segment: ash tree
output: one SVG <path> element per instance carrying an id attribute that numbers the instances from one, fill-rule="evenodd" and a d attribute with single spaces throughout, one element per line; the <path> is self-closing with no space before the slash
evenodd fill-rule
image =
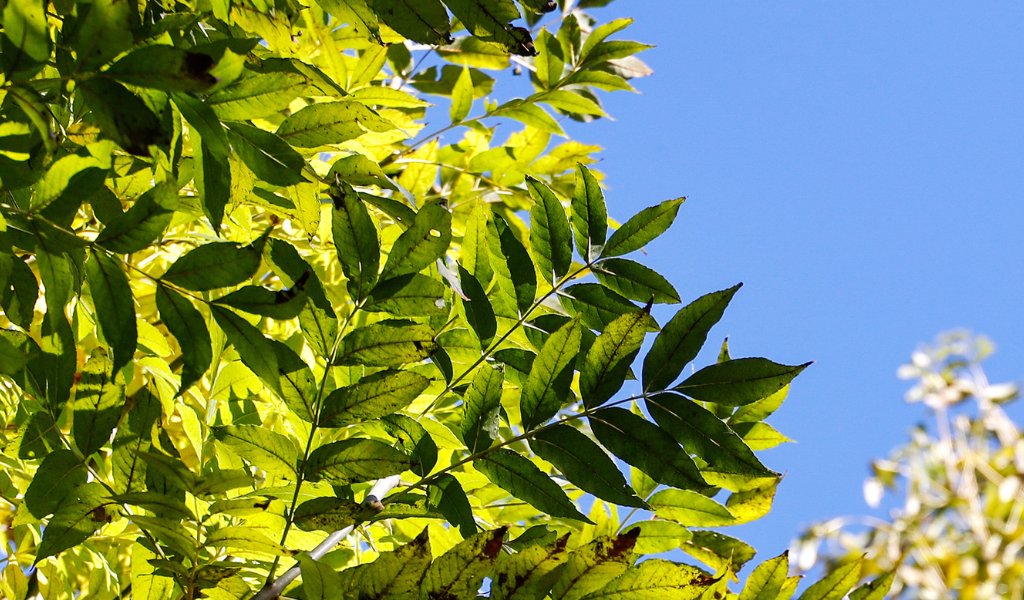
<path id="1" fill-rule="evenodd" d="M 568 138 L 562 123 L 603 118 L 602 94 L 633 89 L 629 80 L 651 72 L 635 55 L 649 46 L 620 38 L 629 19 L 599 23 L 590 12 L 607 1 L 481 0 L 299 0 L 69 1 L 7 0 L 2 11 L 0 108 L 0 418 L 4 424 L 0 502 L 8 550 L 0 586 L 9 598 L 468 598 L 573 600 L 722 597 L 755 550 L 716 529 L 765 516 L 781 477 L 754 453 L 787 440 L 765 422 L 802 368 L 758 358 L 732 359 L 724 345 L 715 363 L 688 369 L 740 285 L 684 301 L 670 282 L 636 259 L 639 250 L 670 228 L 684 199 L 657 202 L 614 227 L 593 156 L 600 149 Z M 796 586 L 783 555 L 756 568 L 740 598 L 789 598 Z M 510 67 L 528 76 L 532 94 L 499 101 L 492 89 Z M 702 566 L 642 556 L 682 548 Z M 655 305 L 682 306 L 660 323 L 651 313 Z"/>

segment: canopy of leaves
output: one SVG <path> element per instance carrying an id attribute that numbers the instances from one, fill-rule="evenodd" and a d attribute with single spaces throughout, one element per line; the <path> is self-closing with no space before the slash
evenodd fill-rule
<path id="1" fill-rule="evenodd" d="M 0 110 L 0 411 L 5 472 L 0 489 L 11 554 L 0 580 L 5 597 L 52 597 L 245 598 L 251 597 L 474 598 L 487 577 L 493 598 L 690 598 L 719 593 L 754 551 L 734 537 L 686 528 L 739 524 L 766 514 L 780 477 L 753 452 L 786 440 L 764 423 L 801 369 L 758 358 L 721 361 L 677 382 L 732 298 L 735 287 L 687 303 L 661 330 L 650 310 L 684 300 L 664 277 L 629 257 L 670 228 L 682 199 L 654 202 L 614 232 L 592 147 L 567 138 L 559 121 L 601 118 L 601 92 L 632 89 L 627 79 L 651 73 L 635 55 L 648 46 L 617 38 L 629 20 L 600 24 L 586 11 L 607 1 L 481 0 L 277 0 L 9 2 L 2 11 Z M 535 92 L 525 98 L 491 99 L 496 73 L 511 65 L 527 70 Z M 677 548 L 692 554 L 709 571 L 661 560 L 635 563 L 640 554 Z M 787 589 L 772 567 L 763 584 Z M 506 141 L 497 140 L 499 122 L 512 130 Z M 356 528 L 365 544 L 344 538 Z M 649 337 L 652 353 L 637 360 Z"/>

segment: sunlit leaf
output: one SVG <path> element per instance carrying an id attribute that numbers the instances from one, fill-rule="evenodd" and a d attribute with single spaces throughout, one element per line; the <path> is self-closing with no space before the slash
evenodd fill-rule
<path id="1" fill-rule="evenodd" d="M 249 425 L 229 425 L 212 429 L 214 437 L 228 446 L 240 456 L 259 468 L 276 475 L 284 477 L 292 477 L 296 475 L 299 456 L 294 444 L 285 436 L 262 427 Z"/>
<path id="2" fill-rule="evenodd" d="M 680 198 L 673 200 L 668 200 L 658 205 L 643 210 L 632 217 L 621 227 L 612 234 L 602 252 L 602 256 L 613 257 L 629 253 L 639 249 L 657 237 L 671 226 L 680 207 L 685 198 Z"/>
<path id="3" fill-rule="evenodd" d="M 107 443 L 120 417 L 125 399 L 125 388 L 122 381 L 115 380 L 115 374 L 110 370 L 113 365 L 102 348 L 96 348 L 83 368 L 81 378 L 77 384 L 75 398 L 73 405 L 73 435 L 76 447 L 85 456 L 91 455 Z"/>
<path id="4" fill-rule="evenodd" d="M 507 449 L 502 448 L 492 451 L 476 459 L 473 463 L 475 468 L 485 475 L 491 482 L 518 498 L 526 501 L 539 510 L 554 517 L 560 517 L 587 522 L 591 522 L 575 506 L 561 488 L 528 459 L 517 453 Z"/>
<path id="5" fill-rule="evenodd" d="M 580 377 L 579 384 L 581 397 L 587 409 L 595 408 L 611 398 L 622 386 L 631 364 L 645 337 L 648 318 L 648 309 L 621 315 L 607 326 L 588 351 Z"/>
<path id="6" fill-rule="evenodd" d="M 566 275 L 571 265 L 572 255 L 572 235 L 565 209 L 549 187 L 534 178 L 527 176 L 526 182 L 536 203 L 531 210 L 531 224 L 530 235 L 531 247 L 539 269 L 550 280 L 557 280 Z"/>
<path id="7" fill-rule="evenodd" d="M 34 565 L 45 558 L 57 555 L 61 552 L 82 543 L 112 519 L 117 510 L 116 503 L 106 498 L 106 491 L 102 484 L 94 482 L 80 484 L 62 501 L 48 522 L 35 556 Z"/>
<path id="8" fill-rule="evenodd" d="M 326 480 L 335 485 L 341 485 L 373 480 L 402 472 L 411 466 L 411 460 L 407 455 L 381 442 L 368 439 L 351 438 L 342 441 L 325 444 L 314 451 L 310 456 L 305 466 L 303 474 L 313 480 Z"/>
<path id="9" fill-rule="evenodd" d="M 677 303 L 681 300 L 675 289 L 664 277 L 648 267 L 637 262 L 627 259 L 613 258 L 600 261 L 593 269 L 594 273 L 600 282 L 604 285 L 628 299 L 643 302 L 666 303 Z"/>
<path id="10" fill-rule="evenodd" d="M 603 192 L 598 181 L 590 171 L 583 164 L 576 164 L 576 184 L 571 204 L 572 224 L 575 235 L 576 247 L 580 255 L 589 262 L 595 260 L 600 254 L 606 240 L 607 230 L 607 211 Z M 647 297 L 639 300 L 646 301 Z"/>
<path id="11" fill-rule="evenodd" d="M 579 350 L 582 333 L 580 319 L 575 318 L 550 336 L 533 362 L 522 394 L 521 407 L 523 426 L 528 430 L 539 426 L 555 415 L 570 394 L 569 386 L 571 382 L 576 354 Z"/>
<path id="12" fill-rule="evenodd" d="M 340 388 L 334 391 L 324 399 L 320 415 L 320 425 L 327 427 L 341 427 L 354 423 L 368 421 L 388 415 L 409 405 L 430 383 L 429 379 L 416 373 L 407 371 L 385 370 L 363 378 L 357 384 Z"/>

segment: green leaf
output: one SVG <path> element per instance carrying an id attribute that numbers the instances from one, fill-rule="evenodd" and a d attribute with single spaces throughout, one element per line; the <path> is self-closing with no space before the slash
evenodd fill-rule
<path id="1" fill-rule="evenodd" d="M 51 416 L 46 411 L 38 411 L 19 430 L 14 442 L 18 450 L 17 455 L 19 459 L 36 459 L 41 458 L 58 449 L 62 446 L 58 428 Z"/>
<path id="2" fill-rule="evenodd" d="M 401 414 L 391 414 L 380 419 L 380 424 L 389 435 L 395 437 L 409 455 L 413 463 L 410 470 L 423 478 L 431 472 L 437 461 L 438 455 L 437 445 L 426 430 L 417 420 Z"/>
<path id="3" fill-rule="evenodd" d="M 143 491 L 114 495 L 109 498 L 120 503 L 141 507 L 153 513 L 169 519 L 177 519 L 193 521 L 197 518 L 184 502 L 175 497 L 152 491 Z"/>
<path id="4" fill-rule="evenodd" d="M 149 467 L 142 453 L 151 451 L 153 427 L 162 410 L 159 399 L 147 388 L 143 388 L 133 395 L 131 408 L 118 427 L 112 446 L 111 469 L 114 479 L 113 491 L 125 493 L 147 490 L 146 480 Z"/>
<path id="5" fill-rule="evenodd" d="M 197 544 L 193 533 L 185 529 L 179 521 L 156 516 L 132 515 L 132 521 L 163 545 L 177 553 L 186 556 L 193 555 L 197 550 Z"/>
<path id="6" fill-rule="evenodd" d="M 442 473 L 430 485 L 430 504 L 437 507 L 444 516 L 446 520 L 454 526 L 458 527 L 463 538 L 468 538 L 477 532 L 477 527 L 470 504 L 465 492 L 457 479 L 449 473 Z"/>
<path id="7" fill-rule="evenodd" d="M 342 340 L 334 364 L 339 365 L 361 365 L 385 367 L 396 367 L 421 361 L 436 352 L 439 347 L 435 341 L 433 332 L 427 325 L 417 324 L 406 321 L 395 321 L 391 320 L 376 323 L 350 331 Z"/>
<path id="8" fill-rule="evenodd" d="M 370 421 L 393 413 L 407 406 L 419 396 L 430 384 L 430 379 L 410 371 L 399 371 L 390 369 L 364 377 L 355 384 L 337 389 L 324 399 L 320 415 L 320 427 L 343 427 L 351 424 Z"/>
<path id="9" fill-rule="evenodd" d="M 77 55 L 76 72 L 94 70 L 131 47 L 133 40 L 131 22 L 133 9 L 123 3 L 112 0 L 94 0 L 72 37 L 73 45 Z"/>
<path id="10" fill-rule="evenodd" d="M 443 257 L 451 242 L 451 213 L 440 203 L 435 202 L 424 205 L 416 214 L 415 221 L 393 244 L 384 267 L 380 275 L 380 281 L 401 275 L 418 272 Z"/>
<path id="11" fill-rule="evenodd" d="M 684 543 L 681 547 L 683 551 L 695 557 L 719 572 L 725 569 L 735 572 L 739 571 L 756 553 L 752 547 L 737 539 L 709 530 L 693 531 L 690 540 Z"/>
<path id="12" fill-rule="evenodd" d="M 664 327 L 662 331 L 655 339 L 651 348 L 644 361 L 643 376 L 644 389 L 648 391 L 664 389 L 676 379 L 684 367 L 694 359 L 705 342 L 708 332 L 718 321 L 735 293 L 743 284 L 739 284 L 731 288 L 703 296 L 679 311 Z"/>
<path id="13" fill-rule="evenodd" d="M 783 435 L 766 423 L 760 422 L 754 423 L 746 422 L 734 423 L 730 422 L 730 427 L 743 438 L 744 442 L 754 450 L 762 450 L 772 448 L 786 442 L 794 441 Z"/>
<path id="14" fill-rule="evenodd" d="M 342 441 L 325 444 L 314 451 L 310 456 L 302 474 L 314 481 L 326 479 L 333 485 L 344 485 L 350 483 L 358 483 L 382 478 L 400 473 L 411 466 L 412 462 L 407 455 L 382 442 L 366 439 L 351 438 Z"/>
<path id="15" fill-rule="evenodd" d="M 378 283 L 366 299 L 362 310 L 370 312 L 386 312 L 401 317 L 447 315 L 448 310 L 444 297 L 446 288 L 441 281 L 418 273 L 410 273 Z"/>
<path id="16" fill-rule="evenodd" d="M 309 105 L 288 116 L 277 129 L 276 135 L 295 147 L 310 148 L 332 144 L 337 144 L 357 138 L 367 132 L 383 133 L 395 129 L 395 125 L 381 116 L 361 102 L 353 101 L 341 101 Z"/>
<path id="17" fill-rule="evenodd" d="M 41 519 L 55 512 L 62 501 L 76 488 L 87 481 L 89 475 L 82 462 L 68 449 L 59 449 L 47 455 L 34 474 L 24 495 L 25 506 L 34 517 Z"/>
<path id="18" fill-rule="evenodd" d="M 122 271 L 120 262 L 103 253 L 93 251 L 85 266 L 86 277 L 89 283 L 97 317 L 104 336 L 113 353 L 112 371 L 116 373 L 133 359 L 137 343 L 136 313 L 133 294 L 126 274 Z"/>
<path id="19" fill-rule="evenodd" d="M 625 58 L 642 51 L 653 47 L 653 46 L 632 41 L 616 41 L 602 42 L 594 45 L 589 52 L 585 60 L 582 61 L 581 68 L 587 68 L 601 63 Z"/>
<path id="20" fill-rule="evenodd" d="M 498 113 L 502 116 L 514 119 L 541 131 L 565 137 L 565 133 L 558 123 L 542 106 L 532 103 L 527 103 L 520 99 L 516 99 L 506 103 L 491 112 Z"/>
<path id="21" fill-rule="evenodd" d="M 293 517 L 293 521 L 298 528 L 304 531 L 322 531 L 333 532 L 367 519 L 375 510 L 368 508 L 354 502 L 340 498 L 332 497 L 323 497 L 310 499 L 298 506 Z"/>
<path id="22" fill-rule="evenodd" d="M 0 40 L 0 62 L 7 79 L 15 82 L 28 80 L 45 67 L 51 55 L 51 44 L 44 5 L 32 0 L 12 0 L 7 3 L 3 13 L 4 36 Z"/>
<path id="23" fill-rule="evenodd" d="M 649 503 L 659 517 L 673 521 L 688 527 L 715 527 L 735 524 L 736 520 L 734 516 L 726 507 L 699 493 L 686 490 L 672 489 L 666 489 L 656 493 L 649 499 Z"/>
<path id="24" fill-rule="evenodd" d="M 161 236 L 170 223 L 178 204 L 178 193 L 173 185 L 166 183 L 155 186 L 138 198 L 129 210 L 115 215 L 106 225 L 96 238 L 96 243 L 113 252 L 121 254 L 131 254 L 145 249 Z"/>
<path id="25" fill-rule="evenodd" d="M 193 138 L 194 169 L 194 183 L 202 201 L 203 210 L 209 219 L 214 231 L 219 231 L 223 220 L 224 210 L 231 197 L 231 176 L 230 163 L 226 154 L 222 155 L 216 153 L 208 145 L 205 138 L 197 136 Z"/>
<path id="26" fill-rule="evenodd" d="M 580 61 L 584 60 L 594 48 L 598 44 L 602 42 L 609 36 L 624 29 L 634 22 L 632 18 L 623 18 L 614 20 L 594 28 L 588 36 L 580 51 Z"/>
<path id="27" fill-rule="evenodd" d="M 33 211 L 41 211 L 48 208 L 52 208 L 59 204 L 62 198 L 70 194 L 75 195 L 79 187 L 97 175 L 102 180 L 104 173 L 110 166 L 109 159 L 102 161 L 90 155 L 69 154 L 55 161 L 50 165 L 45 174 L 34 186 L 34 194 L 31 200 L 30 207 Z"/>
<path id="28" fill-rule="evenodd" d="M 788 394 L 789 386 L 786 386 L 775 393 L 765 398 L 738 408 L 728 420 L 731 426 L 738 425 L 742 423 L 754 423 L 762 421 L 773 413 L 779 408 Z M 730 360 L 727 356 L 724 360 Z"/>
<path id="29" fill-rule="evenodd" d="M 536 45 L 539 49 L 539 54 L 535 57 L 536 75 L 537 79 L 542 85 L 544 89 L 549 89 L 562 80 L 565 67 L 566 59 L 562 46 L 557 37 L 553 36 L 546 30 L 542 29 L 537 36 Z M 571 55 L 568 62 L 572 62 Z"/>
<path id="30" fill-rule="evenodd" d="M 22 348 L 16 346 L 5 338 L 0 338 L 0 373 L 10 376 L 17 376 L 31 360 L 35 357 L 35 353 L 31 353 Z"/>
<path id="31" fill-rule="evenodd" d="M 148 157 L 150 145 L 166 146 L 170 141 L 167 132 L 163 129 L 160 119 L 145 103 L 142 99 L 117 82 L 102 78 L 92 78 L 78 82 L 78 88 L 92 112 L 92 117 L 99 126 L 103 133 L 131 154 Z"/>
<path id="32" fill-rule="evenodd" d="M 292 101 L 306 91 L 310 83 L 310 79 L 301 73 L 281 71 L 262 73 L 251 72 L 231 85 L 211 95 L 207 100 L 206 104 L 215 111 L 219 118 L 224 121 L 242 121 L 274 115 L 287 108 Z"/>
<path id="33" fill-rule="evenodd" d="M 211 547 L 232 548 L 260 553 L 282 556 L 293 556 L 294 552 L 271 540 L 256 528 L 243 526 L 222 527 L 207 536 L 204 546 Z"/>
<path id="34" fill-rule="evenodd" d="M 261 331 L 231 311 L 216 305 L 210 305 L 212 315 L 224 333 L 229 343 L 235 347 L 243 364 L 247 367 L 279 395 L 283 396 L 283 391 L 279 379 L 279 367 L 274 345 Z"/>
<path id="35" fill-rule="evenodd" d="M 582 333 L 581 320 L 577 317 L 549 336 L 533 363 L 521 397 L 522 425 L 528 431 L 543 424 L 556 414 L 571 393 L 569 387 L 571 383 L 576 355 L 579 350 Z"/>
<path id="36" fill-rule="evenodd" d="M 80 484 L 62 501 L 44 529 L 42 539 L 39 544 L 33 565 L 46 558 L 57 555 L 65 550 L 81 544 L 110 520 L 114 503 L 105 498 L 106 491 L 102 484 L 95 482 Z"/>
<path id="37" fill-rule="evenodd" d="M 276 135 L 245 123 L 232 122 L 227 124 L 229 139 L 239 157 L 260 179 L 272 185 L 284 187 L 306 181 L 302 174 L 305 163 L 302 157 L 286 142 Z"/>
<path id="38" fill-rule="evenodd" d="M 641 530 L 634 549 L 637 553 L 646 554 L 659 553 L 677 549 L 692 537 L 691 532 L 684 526 L 674 522 L 662 520 L 652 520 L 648 521 L 642 521 L 634 524 Z"/>
<path id="39" fill-rule="evenodd" d="M 590 348 L 580 374 L 579 382 L 581 397 L 587 409 L 595 408 L 609 399 L 621 388 L 632 362 L 644 340 L 649 311 L 645 309 L 620 316 L 608 325 Z"/>
<path id="40" fill-rule="evenodd" d="M 114 63 L 103 75 L 135 87 L 152 88 L 172 92 L 198 92 L 208 89 L 218 82 L 209 72 L 215 61 L 207 54 L 195 53 L 170 46 L 157 44 L 136 49 Z"/>
<path id="41" fill-rule="evenodd" d="M 341 576 L 332 568 L 316 561 L 305 554 L 298 557 L 306 600 L 330 600 L 336 597 L 336 592 L 341 586 Z"/>
<path id="42" fill-rule="evenodd" d="M 387 87 L 373 86 L 358 89 L 350 94 L 352 98 L 368 106 L 379 106 L 395 108 L 424 108 L 432 105 L 406 92 Z"/>
<path id="43" fill-rule="evenodd" d="M 649 268 L 639 263 L 627 259 L 614 258 L 603 260 L 595 265 L 593 271 L 598 280 L 604 285 L 628 299 L 643 302 L 666 303 L 678 303 L 680 299 L 678 294 L 672 285 L 661 275 Z"/>
<path id="44" fill-rule="evenodd" d="M 786 580 L 789 568 L 788 550 L 780 555 L 761 564 L 751 573 L 738 600 L 776 600 Z"/>
<path id="45" fill-rule="evenodd" d="M 572 225 L 575 235 L 576 247 L 580 254 L 588 263 L 598 259 L 606 240 L 607 230 L 607 211 L 603 192 L 597 179 L 583 164 L 578 163 L 576 169 L 576 185 L 571 203 Z M 639 301 L 647 301 L 646 297 Z"/>
<path id="46" fill-rule="evenodd" d="M 489 345 L 497 329 L 497 322 L 489 298 L 478 280 L 459 264 L 459 278 L 462 286 L 462 290 L 466 297 L 461 300 L 467 322 L 476 334 L 483 348 Z"/>
<path id="47" fill-rule="evenodd" d="M 253 314 L 264 316 L 279 320 L 288 320 L 296 318 L 306 305 L 307 295 L 304 289 L 305 282 L 310 278 L 308 273 L 304 278 L 300 278 L 290 289 L 276 291 L 257 286 L 246 286 L 236 291 L 215 300 L 215 303 L 224 305 Z"/>
<path id="48" fill-rule="evenodd" d="M 468 115 L 471 109 L 473 101 L 473 85 L 468 67 L 464 67 L 454 86 L 452 94 L 452 100 L 450 108 L 450 116 L 452 123 L 458 123 L 464 120 Z"/>
<path id="49" fill-rule="evenodd" d="M 10 254 L 0 253 L 0 304 L 6 317 L 12 322 L 26 330 L 30 329 L 34 314 L 34 308 L 39 292 L 38 282 L 30 267 L 19 257 Z"/>
<path id="50" fill-rule="evenodd" d="M 528 459 L 511 450 L 499 448 L 484 455 L 473 461 L 473 466 L 498 487 L 508 492 L 514 497 L 527 502 L 542 512 L 552 516 L 591 523 L 576 507 L 561 488 Z"/>
<path id="51" fill-rule="evenodd" d="M 531 545 L 510 556 L 506 557 L 498 563 L 493 576 L 491 593 L 494 600 L 533 600 L 545 594 L 549 590 L 560 573 L 559 567 L 569 559 L 566 547 L 569 536 L 567 533 L 548 545 Z"/>
<path id="52" fill-rule="evenodd" d="M 431 600 L 475 598 L 485 576 L 489 574 L 495 560 L 501 551 L 503 539 L 507 529 L 503 527 L 492 531 L 481 532 L 463 541 L 434 561 L 426 571 L 420 592 L 421 597 Z"/>
<path id="53" fill-rule="evenodd" d="M 283 342 L 272 340 L 272 344 L 277 359 L 280 385 L 283 393 L 281 397 L 297 416 L 308 422 L 313 422 L 318 394 L 318 387 L 310 368 L 298 354 Z"/>
<path id="54" fill-rule="evenodd" d="M 245 246 L 232 242 L 217 242 L 200 245 L 177 259 L 160 279 L 193 291 L 203 291 L 238 285 L 251 278 L 260 267 L 262 251 L 270 232 L 269 228 L 250 245 Z"/>
<path id="55" fill-rule="evenodd" d="M 480 283 L 486 290 L 489 285 L 494 274 L 490 264 L 490 257 L 488 225 L 490 210 L 480 203 L 475 206 L 465 225 L 464 236 L 461 242 L 461 263 Z"/>
<path id="56" fill-rule="evenodd" d="M 298 450 L 288 437 L 260 426 L 250 425 L 230 425 L 213 428 L 213 437 L 225 444 L 241 457 L 253 465 L 271 474 L 282 477 L 291 478 L 296 477 L 299 458 Z"/>
<path id="57" fill-rule="evenodd" d="M 560 201 L 546 184 L 526 175 L 526 182 L 535 203 L 530 212 L 530 244 L 540 272 L 552 283 L 567 275 L 572 260 L 572 234 L 566 213 Z"/>
<path id="58" fill-rule="evenodd" d="M 476 372 L 472 382 L 464 397 L 463 413 L 461 423 L 461 434 L 471 455 L 489 448 L 497 436 L 499 425 L 499 414 L 504 376 L 504 370 L 499 366 L 482 365 Z"/>
<path id="59" fill-rule="evenodd" d="M 178 392 L 178 396 L 200 379 L 210 366 L 213 357 L 210 334 L 202 315 L 188 299 L 163 285 L 158 285 L 156 289 L 156 304 L 161 317 L 169 332 L 177 339 L 182 352 L 182 360 L 181 385 Z"/>
<path id="60" fill-rule="evenodd" d="M 541 101 L 545 102 L 551 106 L 566 113 L 581 115 L 607 116 L 598 103 L 579 93 L 566 90 L 553 90 L 543 94 Z"/>
<path id="61" fill-rule="evenodd" d="M 896 573 L 895 571 L 891 571 L 867 583 L 862 585 L 848 595 L 851 600 L 883 600 L 888 594 L 894 581 Z"/>
<path id="62" fill-rule="evenodd" d="M 811 363 L 795 366 L 781 365 L 763 358 L 746 358 L 732 360 L 708 366 L 695 373 L 674 389 L 692 398 L 725 406 L 741 406 L 767 397 L 779 391 Z"/>
<path id="63" fill-rule="evenodd" d="M 621 459 L 641 470 L 659 483 L 682 489 L 703 490 L 709 488 L 690 456 L 668 433 L 645 419 L 624 409 L 614 407 L 600 410 L 589 416 L 590 425 L 599 442 Z"/>
<path id="64" fill-rule="evenodd" d="M 172 100 L 192 129 L 192 133 L 197 133 L 202 139 L 203 146 L 211 153 L 220 157 L 226 158 L 231 152 L 225 129 L 216 113 L 203 101 L 191 95 L 183 93 L 171 93 Z"/>
<path id="65" fill-rule="evenodd" d="M 536 273 L 531 257 L 507 223 L 498 215 L 488 223 L 492 238 L 489 240 L 490 248 L 490 263 L 499 279 L 499 284 L 509 286 L 508 293 L 516 299 L 516 304 L 520 314 L 525 314 L 532 306 L 535 299 L 537 286 Z"/>
<path id="66" fill-rule="evenodd" d="M 636 496 L 615 464 L 600 447 L 587 436 L 576 429 L 567 425 L 558 425 L 538 431 L 530 441 L 530 447 L 537 455 L 551 463 L 572 483 L 600 499 L 620 505 L 641 508 L 646 508 L 646 503 Z"/>
<path id="67" fill-rule="evenodd" d="M 330 193 L 334 203 L 334 209 L 332 213 L 332 236 L 338 258 L 345 276 L 349 283 L 349 290 L 355 300 L 359 300 L 368 295 L 377 281 L 380 259 L 380 245 L 377 234 L 377 230 L 364 204 L 350 185 L 343 182 L 339 188 L 331 188 Z"/>
<path id="68" fill-rule="evenodd" d="M 436 0 L 425 0 L 412 3 L 401 0 L 366 0 L 381 19 L 389 26 L 402 35 L 416 42 L 434 45 L 451 42 L 449 19 L 444 7 Z"/>
<path id="69" fill-rule="evenodd" d="M 632 528 L 626 533 L 613 537 L 600 537 L 574 550 L 550 593 L 551 600 L 577 600 L 601 588 L 613 579 L 624 573 L 633 562 L 633 550 L 640 532 L 640 528 Z"/>
<path id="70" fill-rule="evenodd" d="M 398 188 L 391 181 L 376 162 L 360 154 L 352 154 L 338 159 L 333 163 L 325 179 L 326 181 L 345 182 L 354 186 L 368 186 L 375 185 L 398 192 Z M 374 199 L 377 206 L 384 204 L 385 199 Z M 368 201 L 370 194 L 360 194 L 361 198 Z M 408 210 L 408 207 L 396 202 L 390 202 L 391 206 L 397 204 Z"/>
<path id="71" fill-rule="evenodd" d="M 103 348 L 96 348 L 83 368 L 81 378 L 77 385 L 73 409 L 73 436 L 76 446 L 83 456 L 91 455 L 107 443 L 121 415 L 125 399 L 125 388 L 122 382 L 114 380 L 111 370 L 112 364 Z"/>
<path id="72" fill-rule="evenodd" d="M 699 598 L 717 580 L 695 567 L 660 559 L 650 559 L 630 568 L 624 573 L 600 589 L 587 595 L 586 600 L 645 600 L 649 598 L 656 598 L 668 600 L 693 600 Z"/>
<path id="73" fill-rule="evenodd" d="M 570 315 L 580 315 L 584 324 L 589 328 L 602 331 L 617 318 L 625 314 L 637 311 L 641 308 L 618 294 L 598 283 L 582 283 L 570 286 L 562 291 L 560 297 L 562 305 Z M 648 314 L 647 331 L 658 331 L 658 324 Z"/>
<path id="74" fill-rule="evenodd" d="M 499 44 L 507 51 L 522 56 L 532 56 L 536 55 L 531 37 L 527 29 L 512 26 L 511 22 L 520 18 L 520 14 L 512 0 L 449 0 L 445 3 L 455 16 L 472 34 L 482 40 Z"/>
<path id="75" fill-rule="evenodd" d="M 503 70 L 509 66 L 509 54 L 497 46 L 483 41 L 475 37 L 466 36 L 457 38 L 450 44 L 437 49 L 438 55 L 445 60 L 456 64 L 484 69 L 497 70 Z"/>
<path id="76" fill-rule="evenodd" d="M 841 600 L 848 593 L 859 580 L 862 566 L 863 559 L 858 559 L 836 568 L 824 578 L 807 588 L 798 600 Z"/>
<path id="77" fill-rule="evenodd" d="M 681 204 L 685 201 L 685 197 L 672 200 L 668 200 L 656 206 L 646 208 L 632 217 L 620 228 L 613 233 L 602 251 L 602 256 L 611 257 L 622 255 L 639 249 L 660 235 L 670 227 L 674 220 Z"/>
<path id="78" fill-rule="evenodd" d="M 341 571 L 350 589 L 359 590 L 369 598 L 380 600 L 410 600 L 410 591 L 418 598 L 421 583 L 432 559 L 427 531 L 425 527 L 422 532 L 412 541 L 390 552 L 382 552 L 374 562 Z"/>
<path id="79" fill-rule="evenodd" d="M 720 483 L 709 478 L 712 473 L 748 476 L 753 487 L 757 487 L 756 479 L 777 477 L 774 473 L 764 467 L 741 438 L 716 416 L 688 399 L 670 394 L 660 394 L 646 399 L 649 412 L 660 425 L 685 447 L 688 452 L 710 464 L 709 471 L 704 473 L 705 479 L 714 485 Z"/>

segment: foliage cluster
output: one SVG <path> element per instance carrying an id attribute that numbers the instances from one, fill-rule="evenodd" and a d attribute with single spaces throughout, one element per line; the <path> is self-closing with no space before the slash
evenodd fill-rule
<path id="1" fill-rule="evenodd" d="M 900 368 L 900 378 L 920 380 L 906 396 L 909 401 L 922 401 L 931 411 L 931 420 L 914 428 L 909 442 L 893 451 L 890 458 L 873 462 L 873 474 L 865 484 L 865 496 L 871 506 L 879 506 L 885 490 L 897 491 L 902 487 L 902 505 L 894 510 L 891 522 L 870 521 L 859 531 L 847 531 L 848 519 L 837 519 L 815 526 L 804 535 L 798 547 L 804 569 L 815 562 L 822 542 L 831 546 L 821 559 L 832 569 L 856 566 L 865 574 L 894 570 L 893 598 L 955 599 L 1024 598 L 1024 527 L 1020 524 L 1024 509 L 1024 498 L 1021 494 L 1021 475 L 1024 471 L 1024 437 L 1002 407 L 1018 395 L 1014 384 L 990 384 L 981 364 L 994 348 L 987 339 L 959 331 L 941 335 L 933 345 L 914 352 L 910 363 Z"/>
<path id="2" fill-rule="evenodd" d="M 0 493 L 10 551 L 0 584 L 6 597 L 246 598 L 278 595 L 307 598 L 474 598 L 487 577 L 490 597 L 574 599 L 719 596 L 755 551 L 739 540 L 705 528 L 745 523 L 767 514 L 779 479 L 754 453 L 787 440 L 763 421 L 781 404 L 790 381 L 803 369 L 758 358 L 732 359 L 724 345 L 717 362 L 683 376 L 739 286 L 705 295 L 658 324 L 650 307 L 682 301 L 668 280 L 628 256 L 669 228 L 683 200 L 668 200 L 641 211 L 612 232 L 599 174 L 587 167 L 598 148 L 567 139 L 557 115 L 585 121 L 604 115 L 597 91 L 630 90 L 629 78 L 650 72 L 634 55 L 646 45 L 613 39 L 630 21 L 597 24 L 584 10 L 603 1 L 569 2 L 544 21 L 554 2 L 522 0 L 526 26 L 513 0 L 273 0 L 91 0 L 7 0 L 2 11 L 0 110 L 0 418 L 5 426 Z M 784 555 L 757 568 L 742 598 L 788 598 L 795 589 Z M 535 93 L 500 103 L 490 99 L 494 76 L 513 63 L 527 71 Z M 677 548 L 687 551 L 712 570 L 656 559 L 636 563 L 638 556 Z M 425 134 L 435 103 L 447 104 L 450 123 Z M 499 123 L 522 125 L 499 144 Z"/>

